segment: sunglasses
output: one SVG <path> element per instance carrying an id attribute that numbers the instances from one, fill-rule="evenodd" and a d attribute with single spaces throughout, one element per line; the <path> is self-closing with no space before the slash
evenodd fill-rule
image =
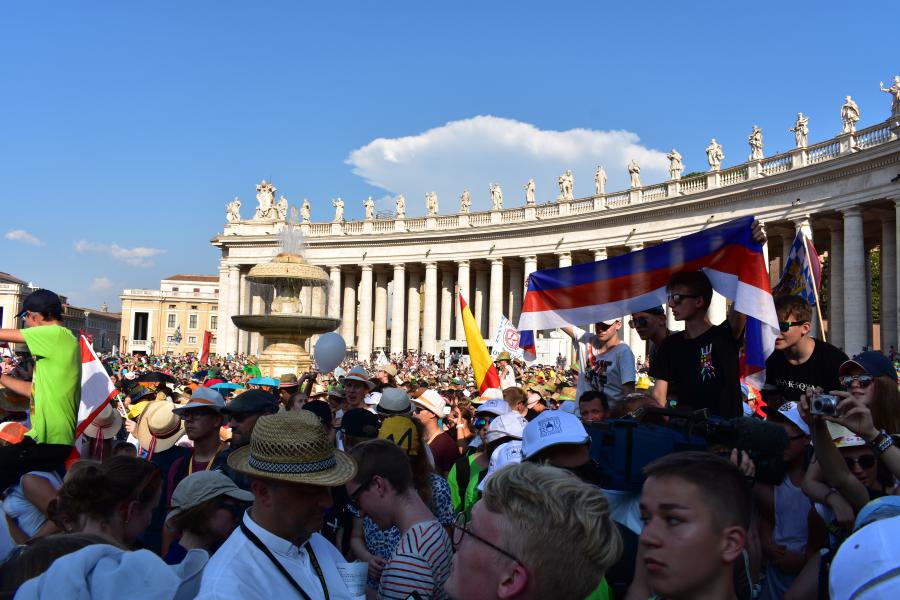
<path id="1" fill-rule="evenodd" d="M 803 325 L 806 321 L 797 321 L 793 322 L 789 321 L 779 321 L 779 328 L 782 333 L 788 332 L 790 328 L 794 326 L 798 326 Z"/>
<path id="2" fill-rule="evenodd" d="M 472 424 L 475 430 L 479 430 L 489 425 L 492 419 L 488 417 L 477 417 L 473 420 Z"/>
<path id="3" fill-rule="evenodd" d="M 630 320 L 629 323 L 630 327 L 633 329 L 637 327 L 646 327 L 650 321 L 645 317 L 639 317 Z"/>
<path id="4" fill-rule="evenodd" d="M 675 293 L 671 294 L 668 294 L 667 298 L 669 303 L 674 304 L 680 304 L 684 299 L 689 298 L 697 298 L 701 297 L 701 294 L 686 294 Z"/>
<path id="5" fill-rule="evenodd" d="M 361 495 L 370 487 L 374 480 L 374 478 L 370 478 L 362 484 L 351 494 L 349 495 L 348 502 L 348 506 L 353 513 L 360 514 L 362 512 L 358 502 Z"/>
<path id="6" fill-rule="evenodd" d="M 875 457 L 870 455 L 866 455 L 858 458 L 853 458 L 845 457 L 845 461 L 849 470 L 853 470 L 854 466 L 857 465 L 864 470 L 870 469 L 874 467 L 876 463 Z"/>
<path id="7" fill-rule="evenodd" d="M 867 374 L 862 374 L 860 375 L 846 375 L 839 378 L 841 385 L 846 388 L 850 387 L 855 380 L 861 388 L 867 388 L 874 380 L 874 376 Z"/>

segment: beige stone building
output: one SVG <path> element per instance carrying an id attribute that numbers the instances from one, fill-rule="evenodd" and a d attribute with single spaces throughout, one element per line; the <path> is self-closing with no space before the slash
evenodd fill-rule
<path id="1" fill-rule="evenodd" d="M 177 274 L 161 281 L 159 290 L 143 289 L 125 289 L 120 297 L 122 301 L 120 347 L 126 353 L 170 353 L 177 354 L 200 352 L 205 331 L 210 331 L 214 336 L 210 346 L 210 352 L 215 353 L 215 338 L 218 329 L 219 307 L 219 276 Z"/>

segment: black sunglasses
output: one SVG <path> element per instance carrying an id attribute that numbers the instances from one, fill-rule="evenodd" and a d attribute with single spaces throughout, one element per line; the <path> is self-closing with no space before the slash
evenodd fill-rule
<path id="1" fill-rule="evenodd" d="M 467 535 L 495 550 L 519 564 L 524 564 L 519 559 L 509 552 L 481 537 L 469 530 L 466 526 L 469 522 L 469 518 L 465 512 L 460 512 L 451 526 L 453 530 L 452 542 L 455 547 L 460 545 L 463 538 Z"/>
<path id="2" fill-rule="evenodd" d="M 353 493 L 349 495 L 348 501 L 348 505 L 352 512 L 354 512 L 358 514 L 362 512 L 358 502 L 359 497 L 370 487 L 374 480 L 374 477 L 367 480 L 358 487 Z"/>
<path id="3" fill-rule="evenodd" d="M 646 327 L 649 321 L 646 317 L 638 317 L 630 320 L 629 323 L 630 327 L 633 329 L 637 327 Z"/>
<path id="4" fill-rule="evenodd" d="M 689 298 L 698 298 L 702 296 L 701 294 L 686 294 L 674 293 L 667 296 L 669 302 L 675 304 L 680 304 L 684 299 Z"/>
<path id="5" fill-rule="evenodd" d="M 807 321 L 779 321 L 779 328 L 782 333 L 787 332 L 791 327 L 803 325 Z"/>
<path id="6" fill-rule="evenodd" d="M 845 457 L 845 461 L 849 470 L 853 470 L 854 466 L 858 464 L 862 469 L 870 469 L 875 466 L 876 462 L 875 457 L 871 455 L 865 455 L 858 458 Z"/>
<path id="7" fill-rule="evenodd" d="M 846 375 L 839 378 L 841 385 L 845 388 L 849 388 L 855 380 L 861 388 L 867 388 L 874 380 L 874 376 L 867 374 L 861 374 L 859 375 Z"/>

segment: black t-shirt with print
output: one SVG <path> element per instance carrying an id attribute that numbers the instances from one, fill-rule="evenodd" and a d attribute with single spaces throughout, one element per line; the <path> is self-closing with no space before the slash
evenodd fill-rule
<path id="1" fill-rule="evenodd" d="M 776 350 L 766 361 L 766 383 L 776 386 L 787 401 L 799 401 L 800 395 L 805 391 L 807 387 L 814 386 L 823 388 L 826 392 L 841 389 L 838 377 L 838 370 L 841 364 L 847 360 L 847 355 L 836 347 L 826 342 L 813 338 L 815 345 L 813 352 L 805 363 L 793 365 L 788 362 L 783 351 Z"/>
<path id="2" fill-rule="evenodd" d="M 683 331 L 673 333 L 662 342 L 650 366 L 649 375 L 658 380 L 664 380 L 668 383 L 667 396 L 677 401 L 676 408 L 697 410 L 708 408 L 713 415 L 730 418 L 742 415 L 742 394 L 740 385 L 739 362 L 740 341 L 735 339 L 730 324 L 726 321 L 721 324 L 714 326 L 697 338 L 687 339 Z"/>

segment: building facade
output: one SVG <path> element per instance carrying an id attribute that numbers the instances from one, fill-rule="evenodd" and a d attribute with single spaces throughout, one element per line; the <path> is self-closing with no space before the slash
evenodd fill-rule
<path id="1" fill-rule="evenodd" d="M 123 352 L 151 354 L 164 353 L 200 353 L 205 332 L 210 331 L 213 335 L 210 352 L 215 353 L 219 317 L 219 277 L 203 275 L 174 275 L 160 281 L 160 290 L 142 289 L 125 289 L 120 297 L 122 301 L 120 346 Z"/>
<path id="2" fill-rule="evenodd" d="M 330 223 L 310 223 L 308 209 L 304 209 L 305 258 L 329 271 L 331 283 L 327 296 L 327 313 L 342 320 L 339 332 L 361 357 L 381 349 L 395 354 L 408 350 L 438 354 L 443 341 L 465 339 L 456 292 L 465 294 L 486 340 L 493 336 L 502 314 L 516 323 L 530 272 L 603 259 L 677 238 L 734 218 L 753 215 L 765 226 L 770 273 L 776 278 L 797 230 L 802 229 L 812 236 L 817 250 L 827 254 L 830 291 L 829 340 L 852 355 L 866 347 L 898 347 L 898 228 L 900 217 L 900 113 L 887 120 L 857 131 L 853 122 L 840 135 L 811 145 L 798 133 L 796 149 L 769 158 L 753 147 L 754 160 L 724 168 L 709 154 L 710 172 L 683 179 L 675 168 L 671 180 L 642 186 L 632 173 L 633 188 L 607 193 L 598 182 L 598 194 L 585 198 L 559 198 L 541 204 L 526 196 L 526 205 L 469 214 L 464 202 L 457 214 L 345 221 L 340 213 Z M 285 226 L 283 217 L 265 209 L 272 199 L 258 193 L 259 206 L 253 219 L 243 219 L 230 207 L 224 231 L 211 242 L 221 251 L 218 286 L 221 291 L 219 348 L 224 352 L 260 352 L 259 336 L 236 330 L 231 315 L 258 311 L 261 302 L 245 278 L 251 266 L 271 259 L 280 249 L 278 234 Z M 868 249 L 881 247 L 881 340 L 873 339 Z M 638 356 L 646 356 L 645 348 L 624 318 L 623 336 Z M 713 323 L 725 319 L 725 299 L 717 295 L 710 310 Z"/>

